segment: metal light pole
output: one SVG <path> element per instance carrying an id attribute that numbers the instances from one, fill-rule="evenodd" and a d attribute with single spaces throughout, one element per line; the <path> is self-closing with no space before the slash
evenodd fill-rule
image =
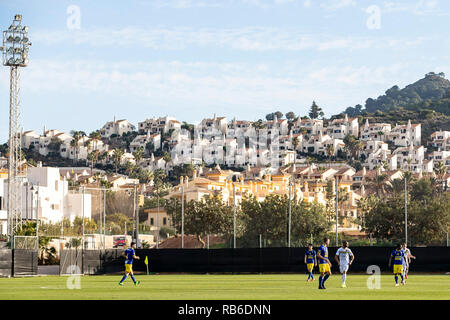
<path id="1" fill-rule="evenodd" d="M 338 204 L 339 200 L 338 196 L 339 192 L 338 178 L 336 175 L 336 227 L 336 247 L 340 246 L 338 244 Z"/>
<path id="2" fill-rule="evenodd" d="M 235 184 L 233 181 L 233 249 L 237 248 L 236 247 L 236 197 Z"/>
<path id="3" fill-rule="evenodd" d="M 84 231 L 85 223 L 85 192 L 85 188 L 83 185 L 82 190 L 82 233 L 83 249 L 85 248 L 84 239 L 85 229 Z"/>
<path id="4" fill-rule="evenodd" d="M 290 248 L 291 242 L 291 216 L 292 212 L 291 197 L 292 180 L 290 177 L 289 182 L 289 203 L 288 220 L 288 248 Z"/>
<path id="5" fill-rule="evenodd" d="M 156 220 L 155 222 L 157 230 L 156 237 L 156 248 L 160 247 L 159 246 L 159 214 L 160 208 L 159 204 L 160 202 L 159 189 L 157 192 L 157 205 Z"/>
<path id="6" fill-rule="evenodd" d="M 408 236 L 407 233 L 407 179 L 405 175 L 404 185 L 405 189 L 405 242 L 407 243 Z"/>
<path id="7" fill-rule="evenodd" d="M 181 202 L 181 247 L 184 248 L 184 188 L 182 185 L 181 189 L 182 193 Z"/>
<path id="8" fill-rule="evenodd" d="M 37 202 L 36 207 L 36 233 L 37 241 L 39 241 L 39 192 L 37 189 L 36 191 Z"/>
<path id="9" fill-rule="evenodd" d="M 17 14 L 14 19 L 8 30 L 3 31 L 3 43 L 1 47 L 3 65 L 10 68 L 10 95 L 9 118 L 9 141 L 8 145 L 9 149 L 8 166 L 8 202 L 7 207 L 8 239 L 14 248 L 14 242 L 12 238 L 22 223 L 22 204 L 21 195 L 22 182 L 19 173 L 21 161 L 20 153 L 21 149 L 20 102 L 20 76 L 19 67 L 26 67 L 28 64 L 28 52 L 30 44 L 28 36 L 28 26 L 21 26 L 22 16 Z"/>
<path id="10" fill-rule="evenodd" d="M 103 249 L 106 249 L 106 189 L 104 189 L 103 192 L 103 227 Z"/>
<path id="11" fill-rule="evenodd" d="M 136 184 L 134 188 L 135 198 L 135 206 L 136 224 L 136 244 L 138 248 L 140 247 L 139 240 L 139 209 L 137 191 L 137 186 Z"/>

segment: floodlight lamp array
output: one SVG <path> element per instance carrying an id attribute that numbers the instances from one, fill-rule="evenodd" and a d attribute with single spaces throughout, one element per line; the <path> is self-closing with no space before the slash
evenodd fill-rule
<path id="1" fill-rule="evenodd" d="M 28 58 L 28 52 L 31 45 L 28 35 L 28 26 L 22 26 L 21 23 L 22 18 L 21 15 L 16 15 L 12 23 L 8 29 L 3 32 L 3 44 L 0 48 L 0 51 L 2 51 L 3 65 L 8 66 L 15 66 L 26 67 L 29 61 Z"/>

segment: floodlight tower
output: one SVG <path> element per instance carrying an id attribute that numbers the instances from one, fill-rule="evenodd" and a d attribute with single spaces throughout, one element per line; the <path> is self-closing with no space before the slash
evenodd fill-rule
<path id="1" fill-rule="evenodd" d="M 3 32 L 3 45 L 0 49 L 2 51 L 3 65 L 10 68 L 10 98 L 9 121 L 9 129 L 8 186 L 8 201 L 7 205 L 8 223 L 8 238 L 11 242 L 11 246 L 14 246 L 14 241 L 12 241 L 18 227 L 21 226 L 22 214 L 22 201 L 21 203 L 22 181 L 19 173 L 21 158 L 20 154 L 21 148 L 21 127 L 19 118 L 20 114 L 20 76 L 19 67 L 26 67 L 28 64 L 28 52 L 31 45 L 28 36 L 28 27 L 21 25 L 22 16 L 17 14 L 9 28 Z"/>

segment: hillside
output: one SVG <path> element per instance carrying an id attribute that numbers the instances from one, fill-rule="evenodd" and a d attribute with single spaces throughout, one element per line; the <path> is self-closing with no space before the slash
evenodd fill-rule
<path id="1" fill-rule="evenodd" d="M 342 114 L 331 117 L 331 119 L 343 117 L 344 112 L 352 117 L 358 117 L 361 126 L 367 118 L 371 123 L 380 122 L 389 123 L 393 126 L 396 124 L 406 124 L 409 119 L 414 123 L 422 123 L 422 141 L 424 145 L 434 131 L 441 130 L 446 130 L 450 131 L 450 81 L 444 78 L 444 73 L 437 74 L 430 72 L 422 79 L 401 89 L 395 86 L 385 92 L 385 95 L 380 96 L 376 99 L 368 98 L 365 104 L 365 109 L 360 105 L 347 108 Z"/>
<path id="2" fill-rule="evenodd" d="M 347 108 L 344 112 L 351 116 L 355 116 L 364 112 L 369 113 L 374 113 L 378 111 L 385 112 L 383 111 L 395 110 L 401 107 L 413 110 L 428 109 L 450 115 L 450 81 L 446 79 L 444 73 L 437 74 L 430 72 L 422 79 L 401 89 L 396 85 L 386 91 L 384 95 L 382 95 L 375 99 L 369 98 L 366 100 L 364 108 L 360 105 Z"/>

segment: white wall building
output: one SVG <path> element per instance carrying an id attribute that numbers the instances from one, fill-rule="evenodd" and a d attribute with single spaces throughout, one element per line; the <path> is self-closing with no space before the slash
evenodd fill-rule
<path id="1" fill-rule="evenodd" d="M 149 132 L 152 134 L 158 133 L 163 134 L 169 132 L 171 129 L 176 130 L 181 130 L 181 123 L 174 118 L 166 115 L 166 116 L 158 118 L 155 117 L 138 123 L 138 130 L 146 133 Z"/>
<path id="2" fill-rule="evenodd" d="M 112 136 L 113 134 L 121 136 L 124 134 L 122 133 L 127 133 L 135 130 L 135 126 L 131 124 L 131 123 L 124 119 L 115 121 L 117 120 L 114 116 L 114 120 L 106 123 L 100 130 L 101 137 L 104 138 L 108 138 Z"/>
<path id="3" fill-rule="evenodd" d="M 348 118 L 346 113 L 344 119 L 336 119 L 332 120 L 328 127 L 326 129 L 326 133 L 330 136 L 334 138 L 340 139 L 344 139 L 348 135 L 350 134 L 356 137 L 359 137 L 359 126 L 357 118 Z"/>
<path id="4" fill-rule="evenodd" d="M 22 189 L 22 219 L 35 220 L 37 216 L 41 222 L 48 223 L 57 223 L 65 219 L 73 221 L 75 217 L 80 217 L 91 218 L 91 195 L 86 193 L 84 195 L 80 193 L 76 194 L 69 192 L 68 181 L 61 179 L 59 168 L 45 167 L 36 167 L 34 168 L 28 168 Z M 0 233 L 5 235 L 7 228 L 7 217 L 8 183 L 7 178 L 0 178 Z"/>
<path id="5" fill-rule="evenodd" d="M 388 141 L 392 141 L 396 146 L 401 146 L 406 147 L 410 145 L 419 146 L 421 145 L 421 124 L 412 124 L 409 119 L 407 125 L 398 125 L 394 127 L 387 137 Z"/>
<path id="6" fill-rule="evenodd" d="M 377 123 L 369 124 L 369 122 L 367 118 L 364 124 L 360 129 L 361 139 L 363 141 L 386 141 L 388 137 L 388 135 L 391 131 L 391 125 L 386 123 Z"/>

